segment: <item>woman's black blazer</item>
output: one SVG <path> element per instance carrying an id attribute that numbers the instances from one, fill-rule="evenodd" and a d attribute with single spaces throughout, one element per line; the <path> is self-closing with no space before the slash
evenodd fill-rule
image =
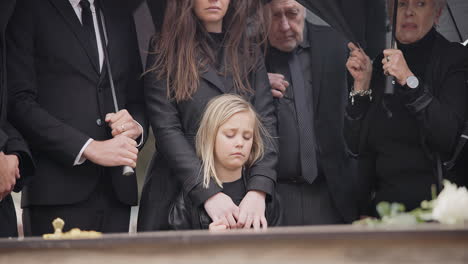
<path id="1" fill-rule="evenodd" d="M 158 80 L 153 72 L 146 75 L 144 88 L 146 108 L 156 141 L 156 150 L 147 173 L 142 195 L 138 223 L 138 230 L 142 231 L 151 230 L 164 230 L 170 228 L 167 223 L 169 207 L 181 190 L 190 197 L 196 206 L 202 205 L 209 197 L 221 191 L 221 188 L 212 182 L 208 189 L 203 188 L 202 183 L 201 162 L 195 151 L 195 138 L 204 109 L 210 99 L 221 94 L 235 93 L 231 76 L 220 76 L 217 70 L 208 65 L 207 71 L 202 72 L 198 89 L 193 95 L 191 99 L 178 103 L 167 98 L 166 80 Z M 276 122 L 275 111 L 268 78 L 262 56 L 256 63 L 256 70 L 249 75 L 247 80 L 254 91 L 253 95 L 247 96 L 259 115 L 264 125 L 274 139 L 276 137 Z M 247 190 L 259 190 L 267 193 L 270 200 L 275 187 L 276 178 L 277 148 L 274 140 L 265 140 L 266 145 L 264 158 L 253 166 L 247 178 Z M 148 66 L 154 65 L 155 55 L 150 55 L 148 59 Z"/>

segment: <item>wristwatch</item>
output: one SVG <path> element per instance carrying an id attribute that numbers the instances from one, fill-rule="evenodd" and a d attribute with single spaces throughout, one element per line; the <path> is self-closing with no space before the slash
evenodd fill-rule
<path id="1" fill-rule="evenodd" d="M 419 81 L 417 77 L 413 76 L 409 76 L 406 80 L 406 86 L 412 89 L 414 89 L 418 88 L 419 84 Z"/>

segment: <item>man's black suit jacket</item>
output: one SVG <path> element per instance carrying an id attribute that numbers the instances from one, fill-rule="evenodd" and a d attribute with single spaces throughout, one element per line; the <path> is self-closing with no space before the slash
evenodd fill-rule
<path id="1" fill-rule="evenodd" d="M 343 135 L 344 115 L 347 102 L 347 88 L 346 65 L 347 53 L 346 42 L 343 37 L 330 27 L 306 23 L 310 48 L 312 72 L 311 76 L 313 101 L 309 103 L 313 105 L 315 119 L 314 124 L 319 155 L 318 164 L 322 169 L 334 202 L 345 221 L 349 222 L 354 220 L 357 216 L 357 210 L 354 196 L 355 184 L 354 164 L 348 154 Z M 275 59 L 267 56 L 267 61 Z"/>
<path id="2" fill-rule="evenodd" d="M 6 154 L 16 154 L 20 160 L 20 170 L 21 178 L 17 180 L 14 190 L 16 192 L 20 191 L 24 184 L 26 179 L 32 174 L 34 167 L 30 153 L 25 141 L 14 127 L 9 124 L 7 120 L 7 93 L 6 86 L 7 82 L 6 73 L 6 60 L 5 37 L 5 30 L 9 19 L 15 4 L 15 0 L 5 0 L 0 2 L 0 151 Z M 7 196 L 0 203 L 0 237 L 17 236 L 16 217 L 15 211 L 11 197 Z"/>
<path id="3" fill-rule="evenodd" d="M 86 35 L 77 16 L 68 0 L 18 0 L 7 34 L 9 89 L 11 120 L 29 142 L 37 167 L 34 179 L 23 193 L 22 206 L 39 205 L 61 205 L 77 203 L 86 199 L 95 188 L 100 177 L 105 177 L 105 181 L 113 185 L 117 198 L 124 204 L 133 205 L 137 203 L 136 177 L 123 177 L 121 167 L 105 168 L 88 161 L 81 165 L 73 166 L 75 159 L 88 139 L 105 140 L 112 138 L 109 128 L 104 121 L 106 113 L 114 112 L 109 84 L 105 73 L 100 74 L 99 69 L 92 64 L 86 45 Z M 145 128 L 146 124 L 144 114 L 142 87 L 140 82 L 141 64 L 137 46 L 134 24 L 130 12 L 123 1 L 109 0 L 102 0 L 102 7 L 107 26 L 109 58 L 112 68 L 119 107 L 127 109 L 135 119 Z"/>

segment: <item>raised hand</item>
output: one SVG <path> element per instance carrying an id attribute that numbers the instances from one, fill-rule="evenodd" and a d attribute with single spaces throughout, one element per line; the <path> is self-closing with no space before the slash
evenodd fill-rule
<path id="1" fill-rule="evenodd" d="M 354 91 L 364 91 L 369 89 L 371 79 L 372 75 L 372 64 L 369 57 L 365 53 L 362 49 L 359 48 L 351 42 L 347 44 L 350 51 L 350 55 L 347 61 L 346 66 L 348 70 L 354 79 Z"/>

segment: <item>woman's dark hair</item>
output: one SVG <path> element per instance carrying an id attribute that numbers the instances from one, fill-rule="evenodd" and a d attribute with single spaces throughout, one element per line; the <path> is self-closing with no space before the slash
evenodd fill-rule
<path id="1" fill-rule="evenodd" d="M 195 0 L 167 0 L 166 8 L 162 28 L 157 37 L 153 38 L 155 50 L 149 51 L 156 55 L 155 63 L 146 71 L 156 75 L 157 79 L 166 79 L 167 91 L 168 98 L 178 101 L 189 100 L 198 89 L 200 75 L 207 70 L 208 65 L 215 63 L 215 52 L 209 44 L 210 37 L 202 23 L 196 16 L 193 10 Z M 252 89 L 248 81 L 244 82 L 250 73 L 257 67 L 256 63 L 260 54 L 260 46 L 267 38 L 259 32 L 267 32 L 264 28 L 264 21 L 266 17 L 263 5 L 259 0 L 231 0 L 226 14 L 223 20 L 224 39 L 223 44 L 225 50 L 223 59 L 225 72 L 232 74 L 235 91 L 241 94 L 251 93 Z"/>

